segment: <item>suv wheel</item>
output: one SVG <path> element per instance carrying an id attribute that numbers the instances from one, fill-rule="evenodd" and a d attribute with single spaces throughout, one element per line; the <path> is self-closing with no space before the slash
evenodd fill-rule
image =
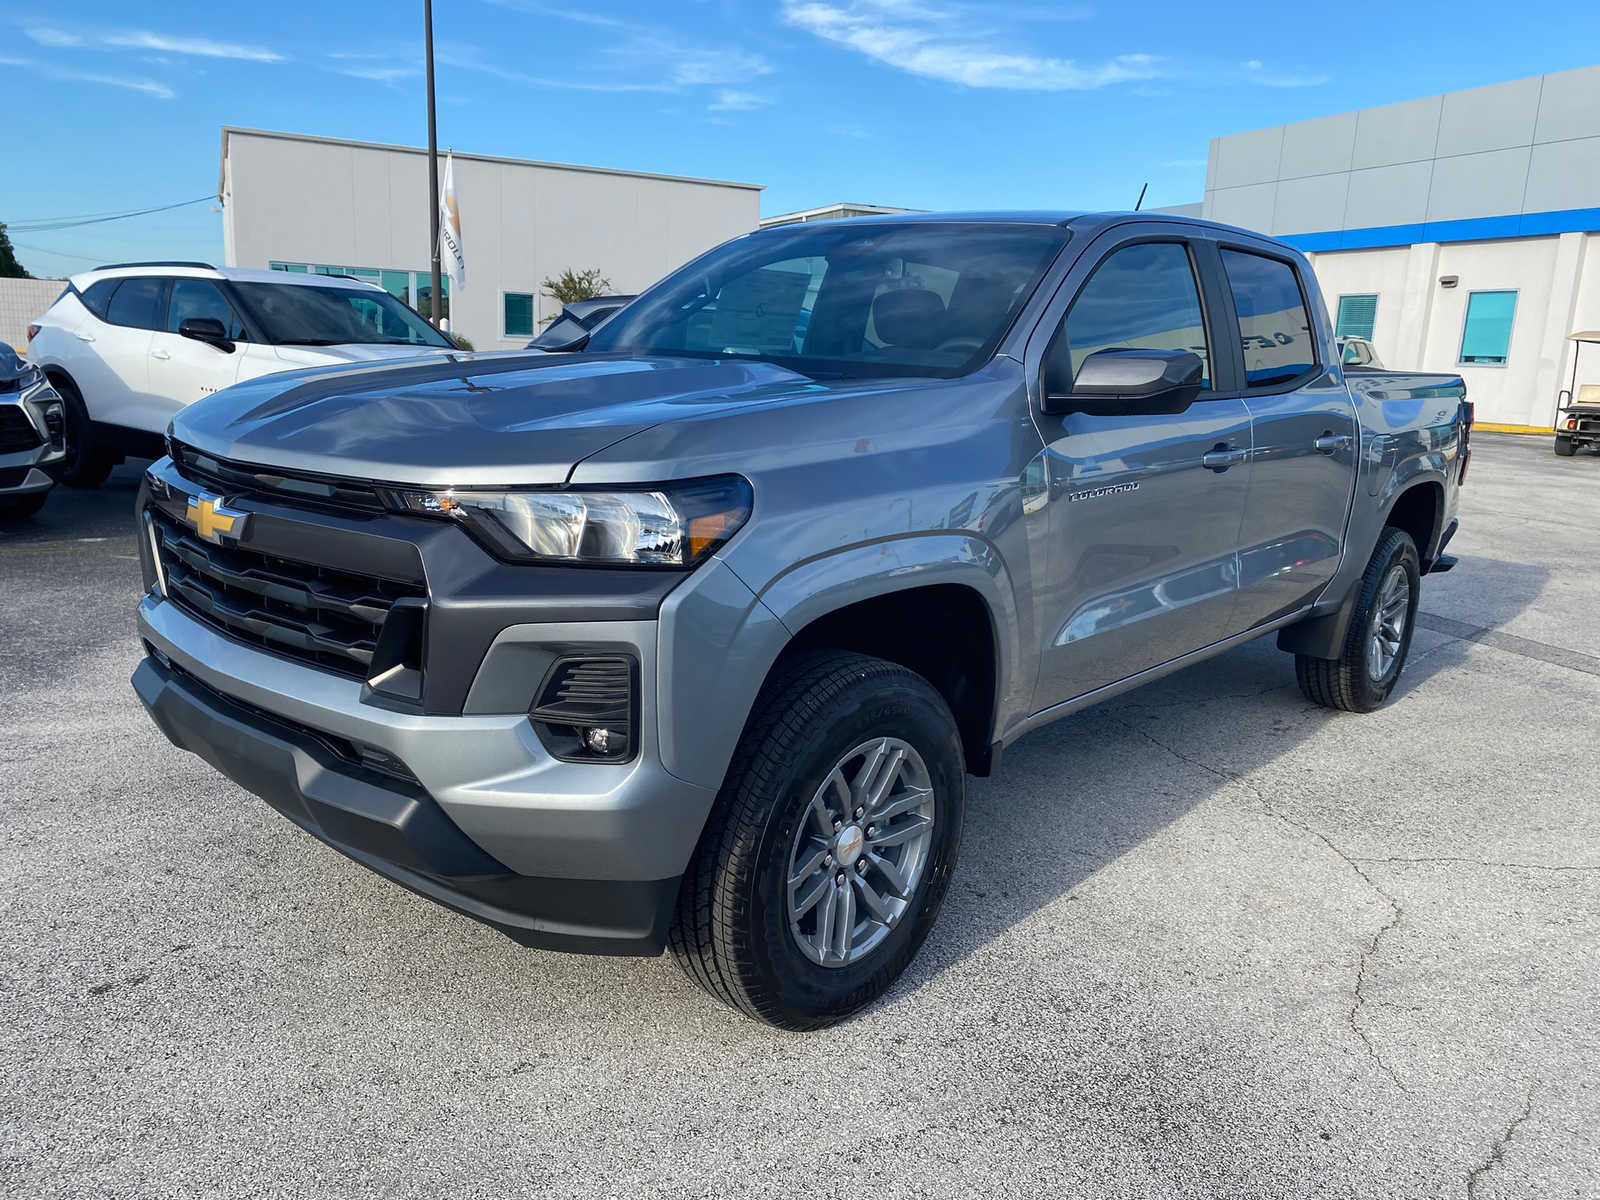
<path id="1" fill-rule="evenodd" d="M 81 395 L 73 384 L 58 376 L 50 381 L 63 400 L 65 412 L 64 435 L 66 455 L 54 469 L 59 482 L 72 487 L 93 488 L 104 482 L 115 464 L 113 458 L 99 447 Z"/>
<path id="2" fill-rule="evenodd" d="M 1389 526 L 1383 533 L 1359 585 L 1359 592 L 1341 657 L 1332 660 L 1296 655 L 1296 678 L 1305 697 L 1322 706 L 1353 712 L 1370 712 L 1381 706 L 1393 691 L 1408 656 L 1420 594 L 1420 564 L 1415 544 L 1407 532 Z"/>
<path id="3" fill-rule="evenodd" d="M 945 701 L 925 679 L 901 666 L 861 655 L 830 651 L 799 657 L 768 683 L 756 705 L 682 886 L 669 946 L 681 967 L 709 993 L 753 1017 L 783 1028 L 807 1031 L 835 1023 L 879 997 L 906 968 L 934 922 L 958 856 L 965 802 L 965 769 L 959 734 Z"/>

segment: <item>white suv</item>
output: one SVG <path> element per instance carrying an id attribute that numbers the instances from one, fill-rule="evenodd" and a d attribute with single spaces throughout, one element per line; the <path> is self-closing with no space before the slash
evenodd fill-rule
<path id="1" fill-rule="evenodd" d="M 58 473 L 62 482 L 81 487 L 96 487 L 124 456 L 159 457 L 169 420 L 186 405 L 242 380 L 297 368 L 454 352 L 454 344 L 407 305 L 376 285 L 344 277 L 214 267 L 201 263 L 160 262 L 114 265 L 73 276 L 65 292 L 29 330 L 29 360 L 42 368 L 66 403 L 66 457 Z"/>

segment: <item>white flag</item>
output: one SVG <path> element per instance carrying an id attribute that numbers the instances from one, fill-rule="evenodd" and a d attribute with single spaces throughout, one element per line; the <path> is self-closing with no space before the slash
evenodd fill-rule
<path id="1" fill-rule="evenodd" d="M 452 153 L 447 153 L 440 207 L 439 249 L 443 267 L 451 282 L 452 291 L 465 290 L 466 275 L 460 216 L 455 191 Z"/>

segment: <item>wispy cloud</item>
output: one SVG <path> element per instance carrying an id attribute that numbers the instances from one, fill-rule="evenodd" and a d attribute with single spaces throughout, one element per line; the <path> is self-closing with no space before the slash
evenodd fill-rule
<path id="1" fill-rule="evenodd" d="M 81 46 L 84 40 L 80 35 L 67 31 L 51 27 L 29 27 L 24 29 L 24 33 L 29 39 L 42 46 L 53 48 L 71 48 Z"/>
<path id="2" fill-rule="evenodd" d="M 176 93 L 164 83 L 152 79 L 115 75 L 60 67 L 45 63 L 0 55 L 0 65 L 27 70 L 44 78 L 59 82 L 81 83 L 121 88 L 164 100 L 174 99 Z"/>
<path id="3" fill-rule="evenodd" d="M 719 90 L 715 99 L 709 106 L 709 110 L 715 112 L 742 112 L 755 110 L 771 103 L 769 98 L 752 92 L 725 88 Z"/>
<path id="4" fill-rule="evenodd" d="M 219 41 L 203 37 L 176 37 L 141 31 L 105 34 L 100 40 L 107 46 L 211 58 L 230 59 L 266 63 L 283 62 L 284 56 L 266 47 Z"/>
<path id="5" fill-rule="evenodd" d="M 592 77 L 568 80 L 520 76 L 524 79 L 536 79 L 540 86 L 609 91 L 667 91 L 737 85 L 774 71 L 764 56 L 735 46 L 688 41 L 673 29 L 573 6 L 565 6 L 541 0 L 487 0 L 497 7 L 546 20 L 554 20 L 607 31 L 612 36 L 592 50 L 591 63 L 600 70 Z"/>
<path id="6" fill-rule="evenodd" d="M 1328 83 L 1330 78 L 1326 73 L 1313 74 L 1307 73 L 1286 73 L 1269 69 L 1262 61 L 1253 59 L 1243 63 L 1244 77 L 1248 82 L 1261 86 L 1276 88 L 1297 88 L 1316 87 Z"/>
<path id="7" fill-rule="evenodd" d="M 976 88 L 1049 91 L 1086 90 L 1162 77 L 1165 72 L 1163 59 L 1143 53 L 1130 53 L 1091 63 L 1045 55 L 1022 53 L 1010 48 L 1018 39 L 1003 36 L 982 19 L 979 11 L 966 6 L 941 5 L 924 0 L 783 0 L 782 17 L 789 25 L 913 75 Z"/>
<path id="8" fill-rule="evenodd" d="M 23 31 L 28 38 L 41 46 L 60 49 L 69 48 L 155 52 L 197 57 L 272 63 L 285 61 L 282 54 L 263 46 L 220 41 L 208 37 L 174 36 L 141 30 L 105 30 L 80 32 L 52 26 L 27 26 Z"/>

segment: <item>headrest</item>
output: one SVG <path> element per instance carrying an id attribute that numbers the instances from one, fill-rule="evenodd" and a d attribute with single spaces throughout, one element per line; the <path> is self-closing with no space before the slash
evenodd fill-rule
<path id="1" fill-rule="evenodd" d="M 940 336 L 940 319 L 945 313 L 944 303 L 937 293 L 924 289 L 910 288 L 885 292 L 876 298 L 873 304 L 873 318 L 878 338 L 885 344 L 905 347 L 928 348 L 936 344 Z"/>

